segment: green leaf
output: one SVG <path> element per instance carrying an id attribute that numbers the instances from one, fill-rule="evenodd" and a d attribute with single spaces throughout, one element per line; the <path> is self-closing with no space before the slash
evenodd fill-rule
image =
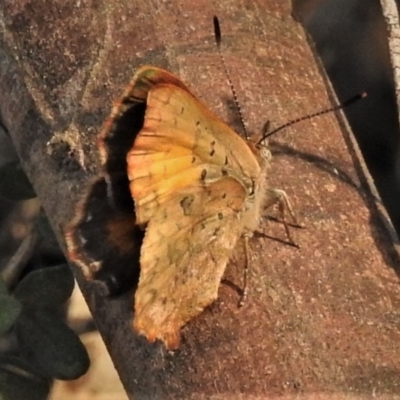
<path id="1" fill-rule="evenodd" d="M 6 199 L 14 201 L 17 201 L 29 199 L 36 197 L 36 194 L 33 188 L 21 166 L 19 161 L 13 161 L 8 163 L 4 164 L 0 167 L 0 195 Z"/>
<path id="2" fill-rule="evenodd" d="M 50 389 L 50 383 L 49 379 L 36 375 L 26 368 L 21 360 L 16 357 L 9 356 L 7 357 L 3 357 L 0 361 L 0 400 L 43 400 L 47 399 Z"/>
<path id="3" fill-rule="evenodd" d="M 25 307 L 22 311 L 20 316 L 15 324 L 15 328 L 21 352 L 26 359 L 31 363 L 32 367 L 45 376 L 66 380 L 76 379 L 85 373 L 89 367 L 90 361 L 86 350 L 79 338 L 58 316 L 48 310 Z"/>
<path id="4" fill-rule="evenodd" d="M 66 302 L 71 295 L 74 287 L 74 278 L 72 272 L 67 264 L 58 265 L 58 266 L 42 268 L 31 272 L 19 283 L 14 292 L 14 297 L 24 304 L 31 304 L 40 307 L 49 307 L 58 306 Z"/>
<path id="5" fill-rule="evenodd" d="M 6 287 L 5 283 L 0 276 L 0 336 L 7 332 L 11 327 L 19 315 L 21 311 L 21 304 L 11 296 L 8 293 L 7 287 Z"/>

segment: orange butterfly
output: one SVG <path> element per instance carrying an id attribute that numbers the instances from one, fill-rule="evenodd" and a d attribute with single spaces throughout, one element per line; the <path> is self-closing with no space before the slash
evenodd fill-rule
<path id="1" fill-rule="evenodd" d="M 146 108 L 143 126 L 127 156 L 128 172 L 131 193 L 135 203 L 136 223 L 145 230 L 140 259 L 140 280 L 135 296 L 135 329 L 150 340 L 161 339 L 170 350 L 179 345 L 180 328 L 217 298 L 219 284 L 227 264 L 239 239 L 244 238 L 247 253 L 249 239 L 258 228 L 264 210 L 278 201 L 282 211 L 291 208 L 283 191 L 271 190 L 265 184 L 271 155 L 261 133 L 247 141 L 217 118 L 205 105 L 195 98 L 182 82 L 168 72 L 151 66 L 144 66 L 136 73 L 122 103 L 146 101 Z"/>

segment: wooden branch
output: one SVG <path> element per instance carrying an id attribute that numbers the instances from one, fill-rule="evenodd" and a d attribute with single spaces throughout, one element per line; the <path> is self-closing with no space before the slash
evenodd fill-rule
<path id="1" fill-rule="evenodd" d="M 246 307 L 238 309 L 239 294 L 233 288 L 242 286 L 243 262 L 241 251 L 228 267 L 216 302 L 183 329 L 182 344 L 176 352 L 168 352 L 160 345 L 151 344 L 131 331 L 133 292 L 112 299 L 102 295 L 100 285 L 85 281 L 77 267 L 72 267 L 130 398 L 200 399 L 261 398 L 284 392 L 294 399 L 300 390 L 308 398 L 319 393 L 397 393 L 400 383 L 398 345 L 400 341 L 399 318 L 400 293 L 398 284 L 399 258 L 391 238 L 383 225 L 350 141 L 347 127 L 340 116 L 331 115 L 297 125 L 274 139 L 270 185 L 286 190 L 305 229 L 291 232 L 300 249 L 284 245 L 285 235 L 281 224 L 271 221 L 265 223 L 266 237 L 257 237 L 251 241 L 252 257 L 249 298 Z M 175 73 L 214 111 L 238 130 L 240 126 L 228 110 L 232 97 L 214 45 L 212 18 L 217 13 L 222 23 L 224 53 L 249 131 L 257 132 L 269 118 L 274 126 L 329 105 L 326 87 L 299 26 L 292 20 L 288 3 L 281 0 L 254 1 L 247 3 L 220 1 L 216 7 L 210 1 L 90 2 L 29 0 L 24 2 L 3 2 L 0 6 L 0 114 L 12 137 L 21 160 L 62 243 L 62 229 L 73 217 L 78 200 L 83 196 L 92 178 L 100 172 L 96 136 L 112 105 L 139 66 L 149 64 L 165 68 Z"/>

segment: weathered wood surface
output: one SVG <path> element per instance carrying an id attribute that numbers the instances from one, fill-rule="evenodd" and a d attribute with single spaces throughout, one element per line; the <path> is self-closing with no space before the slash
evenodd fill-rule
<path id="1" fill-rule="evenodd" d="M 331 398 L 342 398 L 353 393 L 367 397 L 374 393 L 392 396 L 400 394 L 400 323 L 399 258 L 391 238 L 383 226 L 372 196 L 367 193 L 357 156 L 348 145 L 349 134 L 334 114 L 288 129 L 273 140 L 274 157 L 270 179 L 271 185 L 287 192 L 305 229 L 295 230 L 293 235 L 300 248 L 289 247 L 275 238 L 285 239 L 282 225 L 266 221 L 267 236 L 252 240 L 251 290 L 247 306 L 237 309 L 238 295 L 230 282 L 240 287 L 242 280 L 242 258 L 229 265 L 217 302 L 184 328 L 181 348 L 172 353 L 137 336 L 131 330 L 133 293 L 112 299 L 103 297 L 95 284 L 86 284 L 75 267 L 76 276 L 130 398 L 174 398 L 196 399 L 267 398 L 282 393 L 291 398 L 310 398 L 319 394 Z M 256 132 L 268 118 L 275 126 L 329 104 L 328 92 L 300 27 L 292 20 L 289 2 L 278 0 L 242 2 L 224 0 L 215 5 L 208 1 L 80 1 L 40 0 L 5 1 L 0 6 L 0 111 L 26 170 L 58 235 L 62 239 L 61 229 L 73 216 L 76 203 L 82 196 L 88 183 L 99 171 L 96 136 L 113 103 L 138 67 L 146 63 L 163 67 L 175 73 L 223 119 L 240 129 L 233 113 L 228 110 L 232 97 L 214 45 L 211 17 L 217 13 L 222 25 L 225 56 L 249 129 Z M 74 149 L 72 158 L 68 156 L 71 144 Z"/>

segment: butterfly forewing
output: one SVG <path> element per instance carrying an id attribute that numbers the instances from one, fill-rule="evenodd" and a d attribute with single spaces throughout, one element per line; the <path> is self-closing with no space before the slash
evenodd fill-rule
<path id="1" fill-rule="evenodd" d="M 245 141 L 225 124 L 219 120 L 201 103 L 188 92 L 178 87 L 168 84 L 159 84 L 150 90 L 147 101 L 147 106 L 144 125 L 136 140 L 132 150 L 128 153 L 128 173 L 131 184 L 131 191 L 135 200 L 137 217 L 142 224 L 150 215 L 142 216 L 140 207 L 145 204 L 147 211 L 153 209 L 149 199 L 156 194 L 157 202 L 154 198 L 154 208 L 158 207 L 160 200 L 158 196 L 158 190 L 169 185 L 172 191 L 176 188 L 174 184 L 183 185 L 190 185 L 213 181 L 227 175 L 235 177 L 246 189 L 251 190 L 252 183 L 260 174 L 260 166 L 255 156 Z"/>

